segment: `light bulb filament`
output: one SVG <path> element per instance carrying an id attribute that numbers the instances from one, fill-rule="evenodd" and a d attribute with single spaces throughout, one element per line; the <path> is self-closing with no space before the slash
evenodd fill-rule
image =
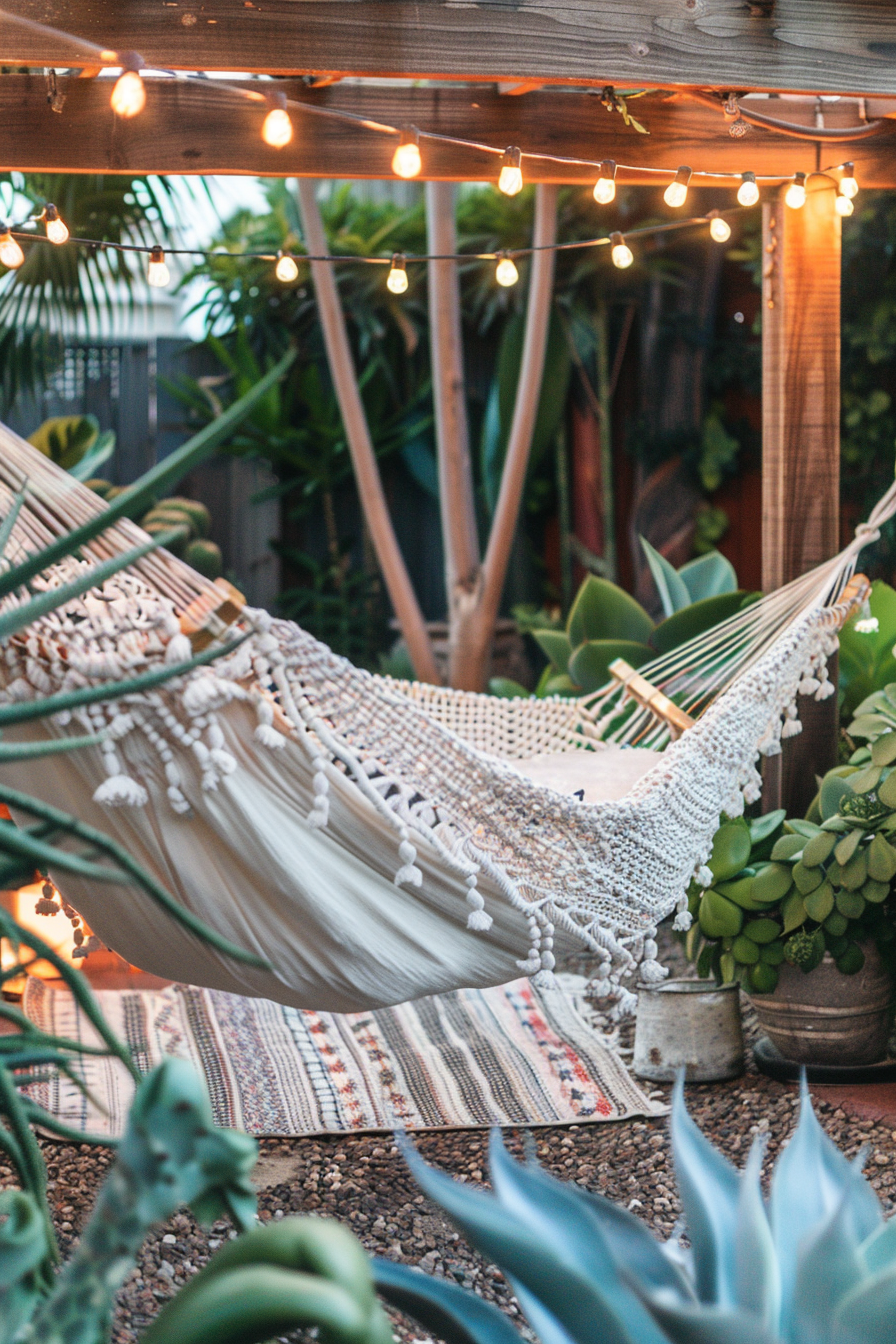
<path id="1" fill-rule="evenodd" d="M 288 284 L 293 282 L 298 278 L 299 272 L 298 266 L 294 258 L 288 253 L 278 253 L 278 257 L 275 269 L 276 278 L 282 283 Z"/>

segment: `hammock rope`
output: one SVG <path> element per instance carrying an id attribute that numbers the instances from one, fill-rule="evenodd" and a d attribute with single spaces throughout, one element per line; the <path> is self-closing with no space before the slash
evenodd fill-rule
<path id="1" fill-rule="evenodd" d="M 796 696 L 834 694 L 825 665 L 856 599 L 845 591 L 860 551 L 896 511 L 896 482 L 841 555 L 740 611 L 716 628 L 638 670 L 697 721 L 675 742 L 667 727 L 616 683 L 584 699 L 508 700 L 380 677 L 355 668 L 298 627 L 247 607 L 230 631 L 250 635 L 234 653 L 156 691 L 71 715 L 74 732 L 108 732 L 103 747 L 15 767 L 44 799 L 89 813 L 163 880 L 183 903 L 225 936 L 273 961 L 274 975 L 235 965 L 146 910 L 137 896 L 104 893 L 105 907 L 83 883 L 68 897 L 103 938 L 146 970 L 304 1006 L 346 1011 L 526 974 L 548 981 L 558 955 L 584 943 L 596 956 L 598 988 L 631 1005 L 626 976 L 657 981 L 655 924 L 674 909 L 685 923 L 687 884 L 702 879 L 721 811 L 736 815 L 759 796 L 758 756 L 779 751 L 781 739 L 800 731 Z M 34 698 L 190 656 L 184 615 L 221 605 L 221 591 L 169 554 L 157 552 L 8 641 L 0 682 L 2 699 Z M 103 501 L 0 426 L 0 515 L 27 480 L 27 498 L 11 537 L 20 554 L 32 552 L 103 510 Z M 646 770 L 623 796 L 592 804 L 537 783 L 526 771 L 544 756 L 606 774 L 637 758 Z M 145 540 L 137 525 L 121 521 L 88 546 L 90 558 L 57 565 L 33 586 L 58 586 L 86 567 Z M 65 734 L 67 720 L 48 729 Z"/>

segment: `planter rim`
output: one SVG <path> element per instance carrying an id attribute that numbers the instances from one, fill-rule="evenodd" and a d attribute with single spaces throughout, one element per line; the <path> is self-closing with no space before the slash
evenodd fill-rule
<path id="1" fill-rule="evenodd" d="M 697 993 L 706 994 L 710 993 L 737 992 L 740 987 L 736 981 L 728 983 L 718 984 L 712 979 L 698 979 L 676 978 L 653 984 L 638 984 L 637 989 L 639 994 L 661 994 L 669 992 L 691 994 Z"/>

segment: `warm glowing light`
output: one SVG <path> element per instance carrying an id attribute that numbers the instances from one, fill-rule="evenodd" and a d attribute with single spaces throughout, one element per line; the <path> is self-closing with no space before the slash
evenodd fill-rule
<path id="1" fill-rule="evenodd" d="M 498 183 L 499 190 L 509 196 L 514 196 L 521 191 L 523 184 L 521 165 L 521 151 L 516 146 L 509 146 L 505 152 L 502 162 Z"/>
<path id="2" fill-rule="evenodd" d="M 136 71 L 127 70 L 119 78 L 114 85 L 111 97 L 111 107 L 116 114 L 124 118 L 131 118 L 143 111 L 146 103 L 146 92 L 142 78 Z"/>
<path id="3" fill-rule="evenodd" d="M 598 204 L 608 204 L 614 200 L 616 193 L 615 177 L 616 173 L 616 165 L 614 161 L 607 160 L 602 163 L 599 177 L 593 189 L 593 197 Z"/>
<path id="4" fill-rule="evenodd" d="M 634 258 L 633 253 L 626 243 L 622 234 L 615 231 L 611 236 L 611 260 L 618 269 L 625 269 L 632 265 Z"/>
<path id="5" fill-rule="evenodd" d="M 806 173 L 796 173 L 793 182 L 789 186 L 785 195 L 785 202 L 788 207 L 795 209 L 801 208 L 805 204 L 806 196 L 805 181 Z"/>
<path id="6" fill-rule="evenodd" d="M 299 272 L 298 266 L 294 258 L 288 253 L 280 253 L 277 262 L 275 269 L 276 278 L 281 282 L 287 284 L 292 283 L 298 278 Z"/>
<path id="7" fill-rule="evenodd" d="M 65 243 L 69 237 L 69 231 L 63 220 L 59 217 L 57 209 L 54 204 L 48 204 L 43 212 L 46 223 L 46 235 L 49 241 L 57 245 Z"/>
<path id="8" fill-rule="evenodd" d="M 843 174 L 839 186 L 839 193 L 843 196 L 852 199 L 858 194 L 859 186 L 854 174 L 854 164 L 848 163 L 843 166 Z"/>
<path id="9" fill-rule="evenodd" d="M 401 254 L 397 253 L 393 255 L 390 271 L 387 277 L 387 287 L 390 292 L 397 295 L 405 293 L 408 288 L 408 278 L 406 268 L 406 258 Z"/>
<path id="10" fill-rule="evenodd" d="M 719 243 L 725 243 L 731 238 L 731 228 L 727 221 L 718 214 L 714 214 L 711 218 L 710 225 L 710 234 L 713 240 Z"/>
<path id="11" fill-rule="evenodd" d="M 406 180 L 416 177 L 421 173 L 422 163 L 416 130 L 412 129 L 402 132 L 400 142 L 392 158 L 392 170 L 399 177 Z"/>
<path id="12" fill-rule="evenodd" d="M 686 202 L 688 191 L 688 185 L 691 175 L 691 170 L 687 167 L 679 167 L 674 180 L 666 189 L 664 193 L 664 199 L 667 205 L 673 208 L 679 208 Z"/>
<path id="13" fill-rule="evenodd" d="M 9 269 L 16 269 L 24 263 L 24 254 L 19 244 L 10 233 L 8 227 L 4 227 L 0 233 L 0 263 Z"/>
<path id="14" fill-rule="evenodd" d="M 754 206 L 759 201 L 760 193 L 755 179 L 755 175 L 751 172 L 745 172 L 742 176 L 742 181 L 737 193 L 737 199 L 740 205 L 747 207 Z"/>
<path id="15" fill-rule="evenodd" d="M 277 107 L 269 111 L 264 120 L 261 133 L 263 141 L 270 146 L 276 148 L 282 148 L 289 144 L 293 137 L 293 126 L 286 109 Z"/>
<path id="16" fill-rule="evenodd" d="M 848 217 L 852 215 L 854 211 L 854 203 L 852 199 L 842 194 L 838 194 L 835 198 L 835 212 L 842 217 Z"/>
<path id="17" fill-rule="evenodd" d="M 170 273 L 164 258 L 164 252 L 159 245 L 152 248 L 147 274 L 147 279 L 150 286 L 162 289 L 170 283 Z"/>
<path id="18" fill-rule="evenodd" d="M 495 277 L 498 284 L 504 287 L 510 287 L 517 283 L 519 279 L 519 272 L 514 262 L 510 257 L 505 255 L 500 258 L 496 268 Z"/>

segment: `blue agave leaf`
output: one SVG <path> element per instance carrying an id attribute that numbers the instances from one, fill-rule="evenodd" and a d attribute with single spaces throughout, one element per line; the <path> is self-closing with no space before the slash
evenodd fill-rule
<path id="1" fill-rule="evenodd" d="M 679 578 L 684 584 L 693 603 L 708 597 L 736 591 L 739 586 L 736 571 L 729 561 L 720 552 L 713 550 L 684 564 L 677 572 Z"/>
<path id="2" fill-rule="evenodd" d="M 693 599 L 687 584 L 667 559 L 648 542 L 644 536 L 638 536 L 661 600 L 664 615 L 667 619 L 676 612 L 690 605 Z"/>
<path id="3" fill-rule="evenodd" d="M 773 1240 L 760 1184 L 761 1170 L 765 1146 L 758 1137 L 752 1146 L 741 1180 L 735 1247 L 735 1288 L 738 1304 L 746 1311 L 754 1313 L 773 1331 L 777 1328 L 781 1301 L 780 1279 Z"/>
<path id="4" fill-rule="evenodd" d="M 864 1281 L 842 1300 L 836 1311 L 831 1334 L 832 1344 L 891 1344 L 894 1334 L 894 1321 L 896 1317 L 896 1266 L 885 1273 Z"/>
<path id="5" fill-rule="evenodd" d="M 521 1337 L 503 1312 L 476 1295 L 447 1280 L 434 1278 L 416 1269 L 377 1258 L 372 1261 L 371 1268 L 375 1285 L 381 1296 L 392 1305 L 411 1316 L 446 1344 L 521 1344 Z M 541 1344 L 555 1344 L 543 1336 Z M 567 1344 L 558 1339 L 556 1344 Z"/>
<path id="6" fill-rule="evenodd" d="M 543 1239 L 515 1213 L 501 1206 L 496 1197 L 474 1190 L 427 1166 L 406 1142 L 402 1151 L 418 1184 L 450 1217 L 480 1252 L 533 1293 L 578 1344 L 666 1344 L 637 1299 L 621 1287 L 610 1254 L 604 1249 L 607 1281 L 598 1284 L 567 1252 L 568 1236 Z M 603 1241 L 596 1220 L 589 1232 L 595 1242 Z"/>
<path id="7" fill-rule="evenodd" d="M 515 1279 L 509 1279 L 510 1285 L 519 1302 L 520 1306 L 530 1325 L 535 1332 L 541 1344 L 575 1344 L 573 1337 L 568 1333 L 553 1314 L 547 1310 L 538 1298 Z M 445 1344 L 452 1344 L 449 1340 Z"/>
<path id="8" fill-rule="evenodd" d="M 892 1218 L 880 1225 L 872 1235 L 863 1242 L 859 1249 L 859 1255 L 868 1274 L 879 1274 L 896 1268 L 896 1218 Z"/>
<path id="9" fill-rule="evenodd" d="M 517 1164 L 507 1152 L 496 1129 L 490 1140 L 490 1171 L 493 1187 L 502 1206 L 528 1224 L 537 1235 L 548 1241 L 561 1237 L 564 1251 L 586 1273 L 605 1279 L 608 1273 L 607 1253 L 612 1260 L 615 1271 L 642 1283 L 643 1289 L 669 1289 L 687 1299 L 693 1297 L 688 1285 L 644 1224 L 631 1214 L 599 1196 L 587 1194 L 574 1184 L 559 1181 L 535 1163 Z M 595 1237 L 596 1223 L 600 1233 Z"/>
<path id="10" fill-rule="evenodd" d="M 671 1127 L 674 1164 L 689 1237 L 693 1248 L 697 1295 L 703 1301 L 729 1307 L 736 1305 L 735 1241 L 740 1184 L 739 1173 L 706 1139 L 687 1113 L 684 1102 L 683 1078 L 680 1074 L 674 1089 Z"/>
<path id="11" fill-rule="evenodd" d="M 794 1344 L 823 1344 L 830 1339 L 836 1311 L 843 1299 L 863 1281 L 863 1271 L 854 1230 L 848 1185 L 837 1209 L 815 1234 L 803 1240 L 798 1257 L 796 1277 L 789 1317 L 781 1333 Z"/>
<path id="12" fill-rule="evenodd" d="M 662 1297 L 653 1299 L 650 1305 L 655 1319 L 673 1344 L 779 1344 L 777 1338 L 758 1321 L 755 1315 L 727 1310 L 712 1306 L 672 1303 Z"/>
<path id="13" fill-rule="evenodd" d="M 770 1219 L 781 1278 L 782 1304 L 782 1334 L 789 1332 L 800 1247 L 806 1238 L 832 1217 L 848 1190 L 848 1203 L 856 1246 L 871 1235 L 880 1224 L 882 1217 L 879 1201 L 857 1166 L 851 1164 L 824 1133 L 813 1110 L 807 1085 L 803 1077 L 799 1123 L 794 1134 L 776 1163 L 770 1194 Z"/>

